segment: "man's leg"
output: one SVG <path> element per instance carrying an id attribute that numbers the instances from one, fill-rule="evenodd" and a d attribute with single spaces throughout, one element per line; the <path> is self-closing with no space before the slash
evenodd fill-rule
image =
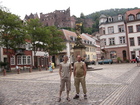
<path id="1" fill-rule="evenodd" d="M 83 90 L 85 100 L 86 98 L 87 100 L 87 97 L 86 92 L 87 94 L 86 84 L 85 77 L 81 77 L 80 80 Z"/>
<path id="2" fill-rule="evenodd" d="M 65 80 L 63 79 L 61 79 L 60 88 L 58 101 L 59 103 L 61 100 L 62 91 L 66 90 L 65 89 Z"/>
<path id="3" fill-rule="evenodd" d="M 74 83 L 76 90 L 76 94 L 74 98 L 72 99 L 78 99 L 79 97 L 80 87 L 79 89 L 80 82 L 79 78 L 75 77 L 74 79 Z"/>
<path id="4" fill-rule="evenodd" d="M 67 78 L 66 83 L 67 94 L 67 98 L 65 98 L 69 101 L 70 101 L 69 94 L 69 93 L 71 89 L 71 83 L 70 78 Z"/>

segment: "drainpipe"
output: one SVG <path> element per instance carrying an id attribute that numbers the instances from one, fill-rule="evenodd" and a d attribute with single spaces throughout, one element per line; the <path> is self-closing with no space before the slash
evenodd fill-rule
<path id="1" fill-rule="evenodd" d="M 129 42 L 128 33 L 127 26 L 127 22 L 125 20 L 124 25 L 125 23 L 125 27 L 126 33 L 125 31 L 126 35 L 127 45 L 128 55 L 128 59 L 130 62 L 130 55 Z"/>

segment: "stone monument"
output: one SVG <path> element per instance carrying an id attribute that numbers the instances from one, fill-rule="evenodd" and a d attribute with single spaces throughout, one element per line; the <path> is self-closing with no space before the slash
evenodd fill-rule
<path id="1" fill-rule="evenodd" d="M 84 60 L 86 56 L 85 49 L 86 51 L 86 48 L 84 44 L 82 42 L 81 33 L 81 29 L 82 23 L 77 23 L 76 25 L 76 29 L 77 39 L 73 48 L 74 52 L 74 63 L 76 61 L 76 57 L 77 55 L 81 55 L 81 56 L 83 59 Z"/>

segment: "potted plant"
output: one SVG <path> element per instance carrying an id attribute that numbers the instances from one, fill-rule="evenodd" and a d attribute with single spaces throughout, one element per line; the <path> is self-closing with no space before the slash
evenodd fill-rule
<path id="1" fill-rule="evenodd" d="M 119 57 L 117 57 L 117 62 L 120 63 L 121 63 L 121 58 Z"/>

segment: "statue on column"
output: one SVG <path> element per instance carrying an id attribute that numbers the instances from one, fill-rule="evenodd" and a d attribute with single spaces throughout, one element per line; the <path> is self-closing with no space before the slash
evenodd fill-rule
<path id="1" fill-rule="evenodd" d="M 76 25 L 76 29 L 77 39 L 75 43 L 75 47 L 85 47 L 83 43 L 82 44 L 82 39 L 80 33 L 81 35 L 81 29 L 82 23 L 77 23 Z"/>

